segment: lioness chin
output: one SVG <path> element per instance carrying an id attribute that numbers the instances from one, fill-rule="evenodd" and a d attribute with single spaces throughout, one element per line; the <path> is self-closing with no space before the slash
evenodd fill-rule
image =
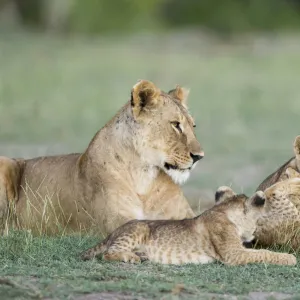
<path id="1" fill-rule="evenodd" d="M 3 227 L 12 222 L 19 228 L 29 229 L 35 232 L 54 234 L 61 230 L 65 232 L 95 229 L 105 235 L 124 223 L 133 219 L 181 219 L 195 216 L 184 196 L 179 185 L 187 180 L 191 171 L 204 154 L 194 132 L 195 123 L 188 111 L 186 104 L 188 93 L 185 89 L 178 86 L 168 93 L 162 91 L 149 81 L 141 80 L 132 87 L 130 99 L 120 110 L 102 129 L 97 132 L 84 153 L 41 157 L 25 160 L 15 160 L 4 157 L 0 158 L 0 221 Z"/>

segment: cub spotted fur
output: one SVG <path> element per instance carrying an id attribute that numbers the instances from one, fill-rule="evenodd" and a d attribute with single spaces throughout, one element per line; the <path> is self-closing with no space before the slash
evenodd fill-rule
<path id="1" fill-rule="evenodd" d="M 15 206 L 13 219 L 18 228 L 29 229 L 34 233 L 54 234 L 61 230 L 68 232 L 96 229 L 99 233 L 106 234 L 112 232 L 114 229 L 132 219 L 181 219 L 195 216 L 183 194 L 179 185 L 187 180 L 191 171 L 204 155 L 203 151 L 195 135 L 195 124 L 187 108 L 187 91 L 179 86 L 167 93 L 163 92 L 150 81 L 142 80 L 133 85 L 130 99 L 120 110 L 102 129 L 98 131 L 84 152 L 66 155 L 50 156 L 27 159 L 18 164 L 14 159 L 0 158 L 0 225 L 7 225 L 8 203 L 13 202 Z"/>
<path id="2" fill-rule="evenodd" d="M 235 195 L 229 187 L 220 187 L 217 192 L 217 197 L 226 199 L 219 204 L 206 211 L 199 216 L 191 219 L 177 220 L 169 220 L 145 221 L 135 220 L 131 221 L 118 228 L 113 232 L 102 242 L 96 246 L 84 252 L 81 257 L 86 260 L 102 254 L 103 259 L 137 263 L 141 261 L 141 256 L 134 251 L 143 250 L 143 258 L 147 258 L 151 261 L 164 264 L 208 263 L 218 260 L 229 265 L 237 265 L 251 263 L 265 263 L 287 265 L 297 264 L 295 256 L 285 253 L 278 253 L 265 250 L 255 250 L 243 248 L 242 241 L 252 241 L 258 218 L 265 213 L 265 195 L 261 192 L 257 192 L 253 197 L 248 198 L 244 195 Z"/>

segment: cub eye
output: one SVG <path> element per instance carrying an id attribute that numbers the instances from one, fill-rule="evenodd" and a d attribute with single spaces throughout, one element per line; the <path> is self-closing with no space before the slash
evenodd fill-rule
<path id="1" fill-rule="evenodd" d="M 196 126 L 194 123 L 193 127 L 195 128 Z"/>
<path id="2" fill-rule="evenodd" d="M 171 121 L 171 125 L 177 129 L 178 131 L 182 133 L 182 129 L 180 125 L 180 122 L 176 121 L 173 121 L 172 123 Z"/>

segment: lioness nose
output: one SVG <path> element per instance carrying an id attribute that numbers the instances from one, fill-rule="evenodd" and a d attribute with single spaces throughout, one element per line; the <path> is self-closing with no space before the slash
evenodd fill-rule
<path id="1" fill-rule="evenodd" d="M 204 153 L 203 151 L 198 154 L 196 154 L 190 153 L 191 158 L 193 159 L 193 163 L 195 163 L 204 157 Z"/>

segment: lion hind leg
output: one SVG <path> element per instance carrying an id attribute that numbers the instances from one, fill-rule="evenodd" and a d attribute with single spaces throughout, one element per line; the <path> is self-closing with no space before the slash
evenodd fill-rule
<path id="1" fill-rule="evenodd" d="M 148 259 L 146 252 L 134 252 L 141 249 L 145 243 L 149 235 L 149 229 L 148 225 L 141 221 L 133 221 L 132 223 L 126 224 L 117 229 L 116 234 L 120 229 L 121 233 L 116 235 L 118 236 L 111 242 L 110 246 L 103 256 L 104 260 L 114 260 L 133 263 L 139 263 Z"/>
<path id="2" fill-rule="evenodd" d="M 118 228 L 107 237 L 103 242 L 96 246 L 90 249 L 83 253 L 82 258 L 85 259 L 90 259 L 103 253 L 103 260 L 121 261 L 134 263 L 141 262 L 142 258 L 144 261 L 145 255 L 143 254 L 137 255 L 134 251 L 141 248 L 145 242 L 149 234 L 149 226 L 142 221 L 138 221 L 134 220 L 134 221 L 129 222 Z"/>
<path id="3" fill-rule="evenodd" d="M 134 220 L 125 224 L 114 231 L 101 243 L 94 247 L 84 252 L 81 256 L 84 260 L 93 258 L 94 257 L 103 254 L 103 259 L 108 260 L 117 260 L 127 262 L 139 262 L 145 259 L 145 255 L 143 253 L 133 252 L 137 249 L 140 249 L 145 242 L 149 234 L 149 229 L 148 225 L 141 221 Z"/>
<path id="4" fill-rule="evenodd" d="M 139 263 L 141 262 L 141 258 L 133 252 L 127 251 L 121 251 L 119 252 L 110 252 L 104 253 L 103 258 L 104 260 L 111 261 L 119 261 L 133 263 Z"/>

